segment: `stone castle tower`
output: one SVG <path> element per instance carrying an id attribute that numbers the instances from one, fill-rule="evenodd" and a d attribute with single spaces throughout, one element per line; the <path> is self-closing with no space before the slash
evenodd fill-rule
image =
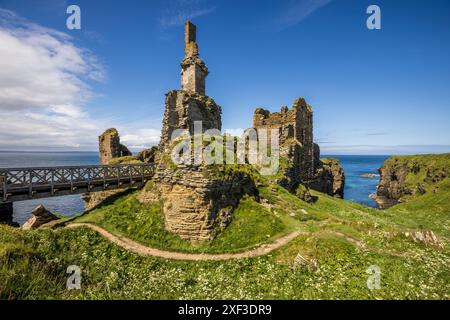
<path id="1" fill-rule="evenodd" d="M 171 161 L 171 152 L 173 147 L 172 136 L 173 132 L 178 129 L 186 129 L 191 136 L 202 133 L 209 129 L 221 130 L 221 107 L 215 103 L 213 99 L 207 96 L 205 90 L 205 79 L 208 74 L 208 70 L 204 62 L 200 59 L 196 39 L 196 27 L 189 20 L 185 25 L 185 55 L 181 65 L 181 90 L 174 90 L 166 93 L 165 107 L 159 153 L 153 181 L 153 187 L 141 201 L 147 201 L 162 200 L 165 219 L 165 229 L 178 234 L 182 239 L 197 240 L 210 240 L 231 221 L 233 211 L 243 194 L 252 194 L 256 192 L 252 181 L 247 177 L 243 175 L 225 179 L 213 178 L 208 173 L 209 168 L 201 164 L 181 165 L 175 166 Z M 201 122 L 202 132 L 194 132 L 194 122 Z"/>
<path id="2" fill-rule="evenodd" d="M 320 149 L 318 145 L 313 142 L 313 111 L 311 106 L 302 98 L 297 98 L 290 110 L 284 105 L 279 112 L 273 112 L 260 108 L 256 109 L 253 118 L 253 126 L 256 130 L 263 129 L 275 129 L 279 131 L 280 141 L 280 155 L 290 162 L 284 170 L 284 177 L 278 180 L 279 184 L 291 191 L 295 190 L 300 183 L 310 187 L 318 191 L 326 193 L 333 196 L 343 197 L 343 191 L 345 179 L 344 173 L 337 160 L 329 159 L 324 163 L 320 158 Z"/>
<path id="3" fill-rule="evenodd" d="M 214 102 L 214 100 L 206 95 L 205 86 L 205 81 L 208 74 L 208 70 L 204 62 L 200 59 L 198 47 L 196 40 L 196 26 L 189 21 L 185 22 L 185 55 L 181 64 L 181 83 L 182 89 L 170 91 L 166 95 L 165 110 L 160 145 L 160 150 L 166 150 L 170 143 L 172 132 L 177 129 L 187 129 L 192 136 L 194 133 L 194 122 L 201 121 L 203 132 L 209 129 L 214 129 L 221 130 L 221 107 Z"/>
<path id="4" fill-rule="evenodd" d="M 281 153 L 291 159 L 296 172 L 293 178 L 292 184 L 312 179 L 317 165 L 314 155 L 314 151 L 315 147 L 313 141 L 313 114 L 312 107 L 302 98 L 297 98 L 294 103 L 292 109 L 288 109 L 285 105 L 281 108 L 280 112 L 273 112 L 260 108 L 256 109 L 253 118 L 253 126 L 256 130 L 261 129 L 275 129 L 279 130 Z"/>
<path id="5" fill-rule="evenodd" d="M 208 74 L 208 69 L 204 62 L 199 58 L 198 46 L 196 42 L 196 26 L 189 21 L 185 22 L 185 56 L 182 62 L 181 80 L 182 90 L 196 93 L 200 95 L 205 95 L 205 81 Z"/>

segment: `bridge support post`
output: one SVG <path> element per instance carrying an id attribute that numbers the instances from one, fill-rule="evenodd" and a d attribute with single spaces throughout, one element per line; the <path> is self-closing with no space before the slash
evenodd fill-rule
<path id="1" fill-rule="evenodd" d="M 13 225 L 13 203 L 11 202 L 0 202 L 0 224 L 8 224 Z"/>

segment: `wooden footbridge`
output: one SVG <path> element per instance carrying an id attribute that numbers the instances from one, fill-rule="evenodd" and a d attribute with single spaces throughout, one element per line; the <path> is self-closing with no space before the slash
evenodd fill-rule
<path id="1" fill-rule="evenodd" d="M 136 186 L 141 186 L 147 181 L 152 178 L 154 171 L 154 165 L 150 163 L 146 164 L 101 165 L 79 166 L 44 167 L 24 168 L 0 168 L 0 204 L 10 203 L 16 201 L 84 193 Z"/>

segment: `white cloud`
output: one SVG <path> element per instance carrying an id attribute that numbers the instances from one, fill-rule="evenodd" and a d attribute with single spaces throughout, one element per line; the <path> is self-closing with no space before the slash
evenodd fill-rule
<path id="1" fill-rule="evenodd" d="M 285 8 L 280 16 L 277 21 L 278 27 L 279 29 L 283 29 L 297 24 L 304 20 L 310 15 L 321 8 L 333 1 L 334 0 L 291 0 L 290 4 Z"/>
<path id="2" fill-rule="evenodd" d="M 11 11 L 0 9 L 0 111 L 2 115 L 0 129 L 0 149 L 7 149 L 74 148 L 93 149 L 98 135 L 98 127 L 92 120 L 84 108 L 93 95 L 88 85 L 89 81 L 104 81 L 105 72 L 92 53 L 75 45 L 72 38 L 64 33 L 37 25 L 19 17 Z"/>
<path id="3" fill-rule="evenodd" d="M 76 45 L 68 34 L 41 26 L 21 18 L 11 11 L 0 9 L 0 150 L 98 150 L 97 139 L 101 132 L 110 127 L 117 127 L 121 136 L 121 142 L 135 150 L 146 148 L 159 143 L 160 128 L 149 128 L 146 122 L 124 122 L 110 114 L 106 118 L 94 121 L 89 114 L 87 105 L 95 95 L 89 85 L 93 81 L 105 81 L 105 71 L 91 52 Z"/>
<path id="4" fill-rule="evenodd" d="M 92 95 L 83 79 L 99 81 L 104 80 L 104 72 L 94 57 L 89 51 L 77 47 L 71 42 L 71 38 L 66 34 L 41 27 L 18 18 L 12 12 L 0 9 L 0 108 L 22 108 L 45 107 L 52 105 L 78 103 L 86 101 Z"/>
<path id="5" fill-rule="evenodd" d="M 126 128 L 121 131 L 124 133 L 121 137 L 121 143 L 125 145 L 131 149 L 143 149 L 148 148 L 151 146 L 157 145 L 159 141 L 161 131 L 157 129 L 152 128 L 146 129 L 139 129 L 131 131 L 132 130 Z"/>
<path id="6" fill-rule="evenodd" d="M 172 0 L 170 1 L 166 1 L 167 5 L 159 20 L 159 24 L 164 28 L 183 25 L 186 20 L 192 19 L 201 16 L 209 14 L 216 10 L 216 6 L 204 6 L 205 0 Z"/>

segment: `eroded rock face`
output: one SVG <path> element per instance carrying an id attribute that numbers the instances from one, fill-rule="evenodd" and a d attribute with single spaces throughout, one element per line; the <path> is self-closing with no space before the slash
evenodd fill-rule
<path id="1" fill-rule="evenodd" d="M 344 171 L 340 163 L 337 159 L 332 159 L 329 163 L 324 165 L 325 167 L 329 168 L 330 171 L 333 178 L 333 185 L 332 194 L 341 198 L 344 198 L 345 175 Z"/>
<path id="2" fill-rule="evenodd" d="M 120 137 L 118 132 L 116 128 L 111 128 L 106 130 L 103 134 L 99 136 L 99 148 L 100 164 L 107 164 L 111 159 L 116 158 L 127 156 L 133 156 L 129 149 L 120 143 Z"/>
<path id="3" fill-rule="evenodd" d="M 83 200 L 84 204 L 86 210 L 90 210 L 93 209 L 104 202 L 108 199 L 118 194 L 122 193 L 127 190 L 125 189 L 113 189 L 115 190 L 110 190 L 94 192 L 86 193 L 82 195 L 81 199 Z"/>
<path id="4" fill-rule="evenodd" d="M 385 209 L 390 207 L 398 203 L 401 197 L 402 197 L 406 194 L 410 194 L 410 190 L 405 187 L 405 181 L 408 173 L 408 169 L 406 165 L 397 166 L 393 166 L 389 163 L 385 162 L 379 170 L 380 174 L 380 181 L 378 185 L 375 199 L 378 205 L 381 209 Z"/>
<path id="5" fill-rule="evenodd" d="M 175 168 L 168 167 L 161 163 L 158 167 L 153 178 L 153 185 L 151 189 L 144 189 L 138 199 L 144 202 L 162 200 L 164 205 L 165 223 L 166 229 L 177 234 L 183 239 L 200 241 L 212 239 L 231 222 L 233 209 L 238 205 L 240 199 L 245 195 L 257 196 L 257 190 L 251 178 L 243 174 L 238 173 L 227 178 L 214 178 L 207 167 L 199 166 L 179 166 Z"/>
<path id="6" fill-rule="evenodd" d="M 32 212 L 32 217 L 27 221 L 25 223 L 22 227 L 23 230 L 29 230 L 36 229 L 42 226 L 43 225 L 55 220 L 56 220 L 60 219 L 48 210 L 42 205 L 38 205 Z"/>
<path id="7" fill-rule="evenodd" d="M 333 158 L 329 158 L 325 159 L 322 159 L 320 164 L 316 170 L 316 174 L 315 178 L 307 182 L 307 185 L 313 189 L 333 196 L 343 198 L 344 196 L 345 175 L 343 170 L 338 160 Z"/>
<path id="8" fill-rule="evenodd" d="M 401 202 L 406 202 L 416 198 L 428 192 L 436 192 L 440 187 L 441 183 L 450 176 L 450 170 L 447 163 L 450 159 L 450 154 L 443 154 L 441 155 L 396 156 L 393 156 L 384 161 L 383 166 L 379 169 L 380 175 L 380 179 L 375 199 L 381 209 L 385 209 Z"/>

